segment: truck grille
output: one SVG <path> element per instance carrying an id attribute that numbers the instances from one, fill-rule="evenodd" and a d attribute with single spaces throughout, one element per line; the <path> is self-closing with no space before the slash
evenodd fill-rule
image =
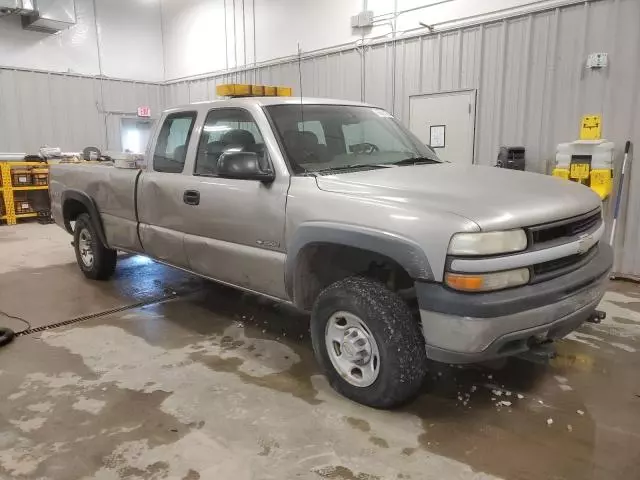
<path id="1" fill-rule="evenodd" d="M 601 222 L 601 214 L 599 209 L 582 215 L 559 221 L 532 227 L 528 229 L 530 237 L 530 244 L 535 246 L 541 244 L 570 237 L 574 237 L 582 233 L 590 231 Z"/>
<path id="2" fill-rule="evenodd" d="M 548 280 L 571 272 L 580 268 L 591 260 L 597 253 L 598 249 L 598 245 L 594 245 L 591 249 L 584 253 L 557 259 L 534 265 L 532 268 L 533 272 L 531 283 L 536 283 Z"/>
<path id="3" fill-rule="evenodd" d="M 576 240 L 580 234 L 594 231 L 602 222 L 600 209 L 578 216 L 528 228 L 529 244 L 534 249 L 541 249 Z M 537 264 L 532 266 L 531 284 L 548 280 L 571 272 L 581 267 L 587 263 L 596 255 L 598 248 L 597 243 L 589 251 Z"/>

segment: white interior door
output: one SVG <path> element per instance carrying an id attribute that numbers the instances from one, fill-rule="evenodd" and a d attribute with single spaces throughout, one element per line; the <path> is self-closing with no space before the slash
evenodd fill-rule
<path id="1" fill-rule="evenodd" d="M 474 127 L 475 121 L 475 91 L 461 91 L 414 96 L 410 97 L 410 129 L 416 136 L 426 144 L 431 146 L 442 160 L 463 164 L 473 164 Z"/>

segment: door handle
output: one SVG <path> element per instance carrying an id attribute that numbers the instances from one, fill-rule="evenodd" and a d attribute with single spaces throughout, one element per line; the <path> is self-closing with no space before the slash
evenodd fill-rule
<path id="1" fill-rule="evenodd" d="M 200 192 L 199 192 L 195 190 L 186 190 L 183 195 L 183 200 L 185 204 L 192 205 L 199 205 L 200 201 Z"/>

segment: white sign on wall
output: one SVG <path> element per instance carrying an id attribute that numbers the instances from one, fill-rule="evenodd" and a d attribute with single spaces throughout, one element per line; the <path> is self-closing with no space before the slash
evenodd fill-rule
<path id="1" fill-rule="evenodd" d="M 435 148 L 444 148 L 446 145 L 446 125 L 431 125 L 430 128 L 430 147 Z"/>

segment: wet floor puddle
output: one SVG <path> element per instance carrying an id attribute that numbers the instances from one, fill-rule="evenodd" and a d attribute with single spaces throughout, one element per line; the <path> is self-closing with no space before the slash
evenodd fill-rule
<path id="1" fill-rule="evenodd" d="M 593 414 L 593 402 L 599 402 L 608 408 L 602 388 L 619 388 L 609 381 L 609 371 L 622 367 L 611 360 L 616 353 L 569 340 L 558 343 L 559 355 L 547 365 L 539 365 L 517 359 L 508 360 L 499 370 L 476 366 L 463 368 L 433 363 L 423 394 L 416 401 L 400 410 L 420 418 L 423 430 L 416 447 L 402 449 L 401 454 L 408 457 L 420 454 L 421 449 L 466 463 L 476 470 L 511 479 L 560 479 L 623 478 L 619 475 L 640 449 L 624 443 L 625 435 L 602 435 L 607 423 Z M 172 302 L 145 308 L 150 317 L 162 318 L 198 335 L 215 336 L 221 353 L 213 355 L 194 351 L 190 358 L 212 369 L 237 375 L 242 381 L 292 395 L 314 405 L 321 403 L 311 378 L 319 373 L 311 349 L 308 331 L 308 318 L 285 307 L 231 290 L 215 286 L 188 301 Z M 256 344 L 264 340 L 279 342 L 295 353 L 299 359 L 285 370 L 264 375 L 253 375 L 242 370 L 250 357 L 259 363 L 261 354 Z M 366 414 L 362 418 L 344 417 L 350 427 L 363 433 L 373 448 L 387 449 L 394 444 L 382 434 L 372 434 Z M 334 467 L 316 474 L 324 478 L 364 478 L 344 467 Z M 631 398 L 633 386 L 619 393 Z M 610 343 L 612 339 L 601 331 L 597 334 Z M 158 342 L 171 342 L 159 333 Z M 142 336 L 149 338 L 149 325 Z M 210 321 L 202 322 L 203 315 L 210 316 Z M 235 358 L 232 352 L 241 352 L 241 356 Z M 231 332 L 243 331 L 241 337 Z"/>

